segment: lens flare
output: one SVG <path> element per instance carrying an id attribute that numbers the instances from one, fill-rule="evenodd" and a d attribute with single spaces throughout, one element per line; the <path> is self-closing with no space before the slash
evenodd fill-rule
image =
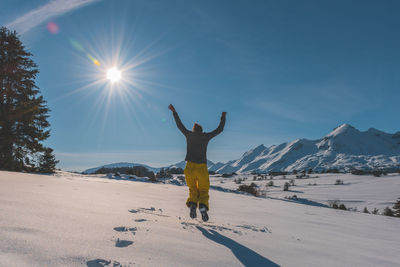
<path id="1" fill-rule="evenodd" d="M 59 27 L 56 23 L 52 22 L 48 22 L 47 25 L 47 30 L 51 33 L 53 34 L 57 34 L 59 31 Z"/>
<path id="2" fill-rule="evenodd" d="M 92 61 L 94 62 L 93 63 L 98 66 L 100 66 L 101 65 L 99 61 L 96 59 Z"/>
<path id="3" fill-rule="evenodd" d="M 72 46 L 78 51 L 81 52 L 85 52 L 85 51 L 82 45 L 77 41 L 71 38 L 69 38 L 69 41 Z"/>
<path id="4" fill-rule="evenodd" d="M 88 57 L 95 65 L 100 66 L 101 65 L 99 61 L 100 60 L 95 59 L 94 57 L 89 54 L 87 54 Z"/>
<path id="5" fill-rule="evenodd" d="M 107 76 L 106 74 L 107 79 L 111 81 L 112 83 L 117 82 L 121 79 L 122 75 L 121 76 L 121 71 L 119 70 L 115 67 L 112 67 L 114 68 L 110 68 L 107 72 Z"/>

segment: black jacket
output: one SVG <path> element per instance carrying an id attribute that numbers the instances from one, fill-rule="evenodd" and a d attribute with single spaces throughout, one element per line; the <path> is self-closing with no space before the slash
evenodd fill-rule
<path id="1" fill-rule="evenodd" d="M 180 119 L 177 112 L 172 112 L 176 123 L 181 132 L 185 135 L 187 143 L 187 151 L 185 159 L 186 161 L 190 161 L 196 163 L 207 163 L 207 156 L 206 158 L 207 150 L 207 146 L 209 141 L 214 137 L 223 131 L 225 123 L 225 116 L 221 116 L 220 125 L 213 131 L 208 133 L 200 132 L 192 132 L 185 128 Z"/>

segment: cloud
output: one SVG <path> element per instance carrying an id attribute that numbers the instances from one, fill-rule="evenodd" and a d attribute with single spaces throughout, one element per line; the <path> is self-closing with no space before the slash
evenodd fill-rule
<path id="1" fill-rule="evenodd" d="M 16 30 L 19 34 L 23 34 L 54 17 L 59 16 L 75 9 L 85 6 L 98 0 L 52 0 L 44 5 L 30 11 L 20 16 L 13 21 L 7 24 L 6 26 L 11 29 Z"/>

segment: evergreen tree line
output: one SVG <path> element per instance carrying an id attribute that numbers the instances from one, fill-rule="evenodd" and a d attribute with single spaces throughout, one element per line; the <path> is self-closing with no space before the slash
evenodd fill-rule
<path id="1" fill-rule="evenodd" d="M 24 46 L 18 37 L 15 31 L 11 31 L 4 27 L 0 27 L 0 32 L 0 169 L 14 171 L 24 171 L 49 173 L 54 172 L 56 165 L 58 162 L 54 157 L 52 149 L 43 145 L 43 143 L 50 135 L 49 124 L 48 119 L 50 110 L 42 96 L 38 87 L 34 82 L 39 71 L 35 62 L 31 59 L 32 54 L 26 51 Z"/>
<path id="2" fill-rule="evenodd" d="M 149 178 L 154 180 L 155 176 L 154 172 L 148 170 L 146 167 L 142 166 L 135 166 L 133 167 L 125 167 L 107 168 L 103 167 L 99 169 L 94 173 L 97 174 L 117 173 L 118 173 L 130 175 L 134 175 L 138 177 L 149 177 Z"/>

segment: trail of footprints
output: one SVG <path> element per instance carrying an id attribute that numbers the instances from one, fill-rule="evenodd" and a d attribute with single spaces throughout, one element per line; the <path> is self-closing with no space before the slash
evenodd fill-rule
<path id="1" fill-rule="evenodd" d="M 123 239 L 118 237 L 115 241 L 115 247 L 122 248 L 127 247 L 133 244 L 135 242 L 132 240 L 130 240 L 136 233 L 138 229 L 137 227 L 130 227 L 120 226 L 114 228 L 114 231 L 118 232 L 120 236 L 126 237 L 128 233 L 130 235 L 131 235 L 129 239 Z M 162 217 L 169 217 L 169 216 L 162 214 L 162 209 L 158 209 L 158 210 L 153 207 L 149 207 L 151 208 L 143 208 L 133 209 L 129 210 L 130 213 L 137 214 L 142 213 L 149 214 Z M 133 220 L 135 221 L 133 222 L 140 223 L 148 222 L 150 220 L 143 218 L 138 218 Z M 145 230 L 149 232 L 149 229 Z"/>
<path id="2" fill-rule="evenodd" d="M 114 246 L 118 248 L 125 248 L 130 246 L 134 243 L 133 238 L 138 230 L 138 227 L 117 226 L 112 229 L 117 232 L 118 236 L 116 240 L 113 241 L 115 242 Z M 88 267 L 100 267 L 104 266 L 115 267 L 123 267 L 127 265 L 123 265 L 117 261 L 101 259 L 96 259 L 92 260 L 86 262 Z M 144 208 L 132 209 L 128 211 L 134 214 L 141 213 L 145 213 L 162 217 L 170 217 L 162 214 L 162 209 L 156 210 L 153 206 L 149 208 Z M 150 220 L 143 218 L 138 218 L 133 220 L 135 221 L 133 222 L 140 223 L 148 222 Z M 133 263 L 131 263 L 126 266 L 129 266 Z M 145 230 L 149 232 L 149 229 Z"/>
<path id="3" fill-rule="evenodd" d="M 223 225 L 217 225 L 211 222 L 206 223 L 197 221 L 186 221 L 180 217 L 176 216 L 178 218 L 183 229 L 194 231 L 199 224 L 207 228 L 218 231 L 222 232 L 227 231 L 240 235 L 247 235 L 247 232 L 252 231 L 252 232 L 269 233 L 273 233 L 266 226 L 258 227 L 254 225 L 230 225 L 229 222 L 227 226 Z M 133 227 L 119 226 L 112 229 L 117 232 L 119 236 L 115 241 L 115 247 L 120 248 L 125 248 L 130 246 L 134 243 L 133 238 L 136 234 L 138 230 L 138 227 Z M 142 213 L 160 217 L 172 217 L 164 214 L 163 213 L 162 209 L 157 209 L 153 207 L 148 208 L 142 208 L 132 209 L 128 211 L 134 215 Z M 87 266 L 92 267 L 110 266 L 117 267 L 124 267 L 119 262 L 115 261 L 100 259 L 95 260 L 87 261 Z M 149 222 L 149 220 L 144 218 L 136 218 L 133 222 L 140 223 Z M 147 232 L 151 229 L 146 229 Z M 155 220 L 156 223 L 159 220 Z"/>

